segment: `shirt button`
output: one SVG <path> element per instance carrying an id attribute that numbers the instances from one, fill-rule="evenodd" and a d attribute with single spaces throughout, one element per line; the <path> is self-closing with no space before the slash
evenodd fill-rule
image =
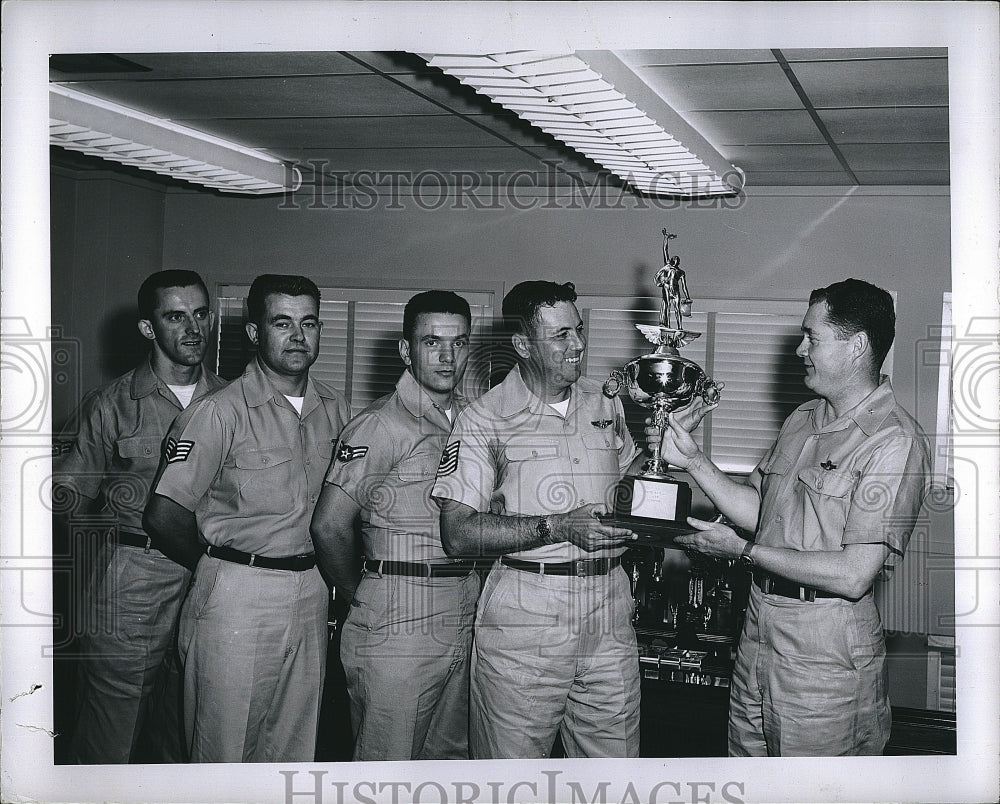
<path id="1" fill-rule="evenodd" d="M 144 448 L 144 453 L 147 455 L 151 454 L 152 452 L 151 448 L 147 447 Z"/>
<path id="2" fill-rule="evenodd" d="M 580 462 L 580 458 L 573 458 L 573 463 L 575 464 L 579 464 Z"/>
<path id="3" fill-rule="evenodd" d="M 262 463 L 266 464 L 269 463 L 269 457 L 265 456 L 263 456 L 262 461 Z"/>
<path id="4" fill-rule="evenodd" d="M 816 487 L 819 489 L 823 488 L 823 479 L 819 478 L 816 483 Z"/>

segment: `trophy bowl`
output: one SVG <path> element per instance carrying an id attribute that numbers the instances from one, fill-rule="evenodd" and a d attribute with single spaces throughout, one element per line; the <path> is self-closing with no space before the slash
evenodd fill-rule
<path id="1" fill-rule="evenodd" d="M 633 401 L 645 408 L 662 409 L 665 414 L 684 407 L 700 394 L 711 405 L 719 400 L 719 388 L 695 362 L 677 355 L 651 353 L 634 359 L 623 367 L 624 383 Z"/>

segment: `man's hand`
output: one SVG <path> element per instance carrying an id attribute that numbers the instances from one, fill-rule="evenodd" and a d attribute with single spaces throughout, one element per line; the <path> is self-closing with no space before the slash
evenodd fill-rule
<path id="1" fill-rule="evenodd" d="M 692 550 L 710 557 L 725 559 L 734 559 L 740 556 L 746 544 L 746 540 L 737 534 L 732 528 L 719 522 L 709 522 L 692 517 L 688 517 L 687 522 L 700 532 L 676 537 L 674 542 L 686 550 Z"/>
<path id="2" fill-rule="evenodd" d="M 647 444 L 652 452 L 659 438 L 660 456 L 670 464 L 683 469 L 689 468 L 692 462 L 701 455 L 701 451 L 689 432 L 677 423 L 673 414 L 668 414 L 668 422 L 662 433 L 657 427 L 649 423 L 645 429 Z"/>
<path id="3" fill-rule="evenodd" d="M 634 533 L 627 529 L 604 525 L 597 516 L 606 512 L 604 505 L 593 504 L 582 506 L 568 513 L 548 515 L 553 542 L 568 541 L 589 552 L 615 547 L 638 538 Z"/>
<path id="4" fill-rule="evenodd" d="M 690 433 L 694 431 L 708 413 L 718 407 L 719 402 L 708 404 L 701 395 L 694 397 L 690 403 L 684 407 L 672 412 L 669 417 L 682 429 Z"/>

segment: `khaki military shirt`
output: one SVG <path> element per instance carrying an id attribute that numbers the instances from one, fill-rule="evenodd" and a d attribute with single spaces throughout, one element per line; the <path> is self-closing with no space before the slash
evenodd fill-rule
<path id="1" fill-rule="evenodd" d="M 395 392 L 379 399 L 354 418 L 343 430 L 335 456 L 326 477 L 326 482 L 338 486 L 361 506 L 365 557 L 375 559 L 401 561 L 447 561 L 440 539 L 440 511 L 429 495 L 452 424 L 444 411 L 432 401 L 410 372 L 406 370 L 397 383 Z M 465 404 L 456 398 L 453 408 L 453 417 Z"/>
<path id="2" fill-rule="evenodd" d="M 109 383 L 88 393 L 82 401 L 74 424 L 70 429 L 76 432 L 75 438 L 61 438 L 57 441 L 54 480 L 92 499 L 102 498 L 105 512 L 115 514 L 120 530 L 143 534 L 142 515 L 158 466 L 164 440 L 173 421 L 182 411 L 182 405 L 167 385 L 155 374 L 148 357 L 139 366 Z M 203 369 L 196 385 L 191 404 L 208 393 L 225 385 L 225 381 L 207 369 Z"/>
<path id="3" fill-rule="evenodd" d="M 797 408 L 785 422 L 774 445 L 750 475 L 749 481 L 762 497 L 756 542 L 764 545 L 806 551 L 834 551 L 853 543 L 884 543 L 890 548 L 889 566 L 904 552 L 927 489 L 930 464 L 929 448 L 919 424 L 896 402 L 889 380 L 884 376 L 879 386 L 853 409 L 836 418 L 826 400 L 812 400 Z"/>
<path id="4" fill-rule="evenodd" d="M 432 493 L 434 497 L 453 500 L 483 512 L 534 516 L 568 512 L 586 504 L 603 504 L 611 511 L 616 483 L 640 452 L 627 429 L 621 401 L 603 395 L 600 384 L 582 377 L 572 386 L 565 418 L 528 390 L 516 366 L 502 382 L 470 405 L 458 417 L 444 453 Z M 560 561 L 620 554 L 624 548 L 588 553 L 568 541 L 511 554 L 521 558 L 539 561 Z"/>
<path id="5" fill-rule="evenodd" d="M 301 415 L 264 375 L 257 361 L 253 359 L 242 376 L 184 413 L 171 429 L 163 471 L 154 491 L 195 513 L 200 537 L 206 543 L 277 558 L 314 552 L 308 526 L 338 435 L 348 417 L 348 406 L 342 394 L 309 377 Z"/>

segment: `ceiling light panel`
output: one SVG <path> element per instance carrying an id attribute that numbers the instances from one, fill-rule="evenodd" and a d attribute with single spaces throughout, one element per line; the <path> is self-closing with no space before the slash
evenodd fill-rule
<path id="1" fill-rule="evenodd" d="M 533 50 L 490 54 L 422 54 L 428 63 L 486 96 L 612 172 L 634 188 L 646 194 L 679 196 L 732 195 L 742 189 L 742 172 L 732 166 L 708 142 L 648 87 L 628 65 L 608 51 L 592 51 L 581 54 L 550 54 Z"/>
<path id="2" fill-rule="evenodd" d="M 50 112 L 50 144 L 225 192 L 256 195 L 294 191 L 302 183 L 298 169 L 264 153 L 59 85 L 51 84 L 49 90 Z"/>

